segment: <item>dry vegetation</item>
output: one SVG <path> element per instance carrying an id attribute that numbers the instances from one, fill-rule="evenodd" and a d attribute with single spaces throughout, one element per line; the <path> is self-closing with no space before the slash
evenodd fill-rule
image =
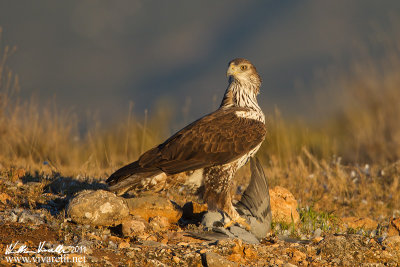
<path id="1" fill-rule="evenodd" d="M 269 117 L 269 137 L 260 150 L 259 155 L 265 165 L 265 169 L 271 185 L 280 185 L 288 188 L 298 198 L 301 207 L 312 206 L 317 209 L 336 212 L 339 216 L 346 215 L 371 216 L 377 219 L 391 216 L 396 212 L 400 212 L 400 124 L 400 42 L 386 41 L 385 46 L 385 54 L 378 58 L 370 56 L 366 50 L 362 58 L 354 60 L 351 68 L 345 72 L 322 72 L 321 76 L 325 82 L 318 85 L 336 89 L 337 97 L 335 101 L 341 102 L 341 113 L 331 115 L 322 123 L 312 125 L 304 122 L 291 122 L 281 117 L 278 110 Z M 84 133 L 79 131 L 80 118 L 68 111 L 59 110 L 53 102 L 41 107 L 34 99 L 25 102 L 18 97 L 19 88 L 18 77 L 7 66 L 7 60 L 16 50 L 10 46 L 1 47 L 0 66 L 0 165 L 2 171 L 23 168 L 31 173 L 40 173 L 57 172 L 64 176 L 104 178 L 118 167 L 135 159 L 146 149 L 162 140 L 169 131 L 167 121 L 162 111 L 156 117 L 139 119 L 133 116 L 130 111 L 126 118 L 111 127 L 102 127 L 95 121 L 86 122 L 92 126 Z"/>

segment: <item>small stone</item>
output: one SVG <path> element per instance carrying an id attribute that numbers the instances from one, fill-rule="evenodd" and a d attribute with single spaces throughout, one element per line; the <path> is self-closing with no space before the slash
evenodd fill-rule
<path id="1" fill-rule="evenodd" d="M 27 210 L 24 210 L 19 217 L 18 220 L 19 223 L 32 223 L 36 225 L 43 224 L 44 224 L 44 220 L 37 214 L 32 214 L 31 211 Z"/>
<path id="2" fill-rule="evenodd" d="M 288 224 L 294 222 L 295 224 L 300 221 L 300 216 L 297 210 L 298 204 L 292 193 L 285 188 L 277 186 L 269 190 L 272 216 L 274 222 L 284 222 Z"/>
<path id="3" fill-rule="evenodd" d="M 314 232 L 314 238 L 320 237 L 322 233 L 322 230 L 319 228 L 317 228 Z"/>
<path id="4" fill-rule="evenodd" d="M 322 241 L 324 238 L 320 236 L 316 237 L 311 240 L 315 243 L 318 243 Z"/>
<path id="5" fill-rule="evenodd" d="M 11 180 L 15 182 L 16 181 L 21 178 L 22 178 L 26 175 L 26 171 L 23 169 L 19 169 L 15 171 L 13 171 Z M 19 181 L 18 183 L 23 183 Z"/>
<path id="6" fill-rule="evenodd" d="M 173 256 L 173 261 L 178 264 L 180 262 L 180 258 L 176 256 Z"/>
<path id="7" fill-rule="evenodd" d="M 126 236 L 139 235 L 144 233 L 146 229 L 146 224 L 143 219 L 130 218 L 128 219 L 123 221 L 122 224 L 122 232 L 124 236 Z"/>
<path id="8" fill-rule="evenodd" d="M 242 255 L 238 253 L 234 253 L 233 255 L 232 253 L 229 257 L 229 261 L 230 260 L 234 262 L 242 262 L 240 261 L 244 258 L 243 257 Z"/>
<path id="9" fill-rule="evenodd" d="M 174 206 L 171 201 L 165 198 L 157 196 L 144 196 L 142 197 L 125 199 L 127 203 L 130 213 L 136 216 L 140 216 L 147 221 L 152 217 L 159 216 L 167 218 L 169 223 L 175 223 L 178 221 L 182 214 L 181 210 Z"/>
<path id="10" fill-rule="evenodd" d="M 170 224 L 168 220 L 168 218 L 160 216 L 156 216 L 151 218 L 149 224 L 152 229 L 157 232 L 162 230 L 166 230 L 169 226 Z"/>
<path id="11" fill-rule="evenodd" d="M 12 199 L 11 198 L 8 194 L 4 193 L 0 193 L 0 202 L 4 203 L 2 204 L 7 204 L 8 201 Z"/>
<path id="12" fill-rule="evenodd" d="M 256 256 L 257 255 L 256 251 L 252 249 L 249 247 L 247 248 L 246 248 L 243 250 L 244 254 L 246 257 L 247 258 L 251 258 Z"/>
<path id="13" fill-rule="evenodd" d="M 129 214 L 128 208 L 123 198 L 119 197 L 112 193 L 107 191 L 101 190 L 94 191 L 90 190 L 86 190 L 81 192 L 68 203 L 67 214 L 74 222 L 81 224 L 88 224 L 98 226 L 114 226 L 121 223 Z"/>
<path id="14" fill-rule="evenodd" d="M 238 263 L 232 262 L 217 254 L 212 252 L 208 252 L 204 254 L 202 254 L 203 263 L 204 261 L 208 267 L 218 267 L 222 266 L 231 267 L 236 267 L 240 265 Z"/>
<path id="15" fill-rule="evenodd" d="M 124 241 L 120 243 L 119 242 L 118 248 L 120 249 L 129 248 L 130 247 L 130 243 L 125 241 Z"/>
<path id="16" fill-rule="evenodd" d="M 296 250 L 294 250 L 292 256 L 293 254 L 292 259 L 293 261 L 300 262 L 304 261 L 306 258 L 306 254 L 303 253 L 303 252 Z"/>

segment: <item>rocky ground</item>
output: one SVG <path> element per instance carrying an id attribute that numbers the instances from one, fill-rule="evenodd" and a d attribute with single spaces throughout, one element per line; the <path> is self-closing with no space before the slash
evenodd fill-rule
<path id="1" fill-rule="evenodd" d="M 99 182 L 61 177 L 56 174 L 47 176 L 27 174 L 22 169 L 0 174 L 0 237 L 1 265 L 32 266 L 50 264 L 37 262 L 54 260 L 52 264 L 91 266 L 222 266 L 335 266 L 348 265 L 398 266 L 400 262 L 400 218 L 385 218 L 378 222 L 368 218 L 359 218 L 353 217 L 339 218 L 321 211 L 314 211 L 310 208 L 298 208 L 294 198 L 286 189 L 277 187 L 270 190 L 273 219 L 273 231 L 258 244 L 248 244 L 238 239 L 202 240 L 194 238 L 191 234 L 202 230 L 200 225 L 192 224 L 182 224 L 182 214 L 193 218 L 193 222 L 206 210 L 205 206 L 194 201 L 185 205 L 189 200 L 184 194 L 156 195 L 147 195 L 134 198 L 122 199 L 102 190 L 106 186 Z M 64 255 L 63 263 L 57 263 L 55 258 Z M 63 248 L 65 253 L 58 253 Z M 30 260 L 29 264 L 22 262 Z"/>

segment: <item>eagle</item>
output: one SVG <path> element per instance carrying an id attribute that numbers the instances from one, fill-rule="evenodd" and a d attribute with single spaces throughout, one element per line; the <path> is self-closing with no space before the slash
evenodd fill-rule
<path id="1" fill-rule="evenodd" d="M 258 104 L 257 99 L 261 84 L 261 78 L 253 64 L 247 60 L 240 57 L 229 62 L 227 71 L 228 85 L 220 106 L 216 111 L 202 117 L 183 128 L 162 143 L 142 154 L 139 159 L 115 171 L 106 181 L 110 190 L 120 195 L 131 190 L 150 190 L 159 184 L 165 182 L 165 178 L 175 174 L 191 171 L 196 178 L 188 177 L 186 182 L 201 184 L 204 188 L 203 200 L 208 206 L 209 211 L 223 211 L 233 220 L 240 221 L 240 216 L 232 204 L 231 189 L 232 180 L 237 170 L 243 166 L 257 152 L 265 138 L 266 134 L 265 116 Z"/>

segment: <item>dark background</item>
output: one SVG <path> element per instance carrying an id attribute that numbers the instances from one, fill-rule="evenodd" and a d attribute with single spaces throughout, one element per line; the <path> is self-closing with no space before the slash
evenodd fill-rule
<path id="1" fill-rule="evenodd" d="M 0 1 L 0 25 L 3 29 L 1 45 L 16 45 L 17 51 L 7 63 L 20 78 L 22 98 L 29 99 L 33 94 L 41 104 L 55 98 L 58 108 L 73 111 L 83 118 L 88 112 L 97 113 L 101 122 L 119 121 L 121 116 L 127 115 L 130 101 L 134 102 L 133 111 L 140 117 L 148 108 L 150 117 L 157 107 L 173 110 L 179 126 L 210 111 L 218 105 L 227 86 L 226 72 L 227 64 L 232 58 L 243 57 L 253 62 L 264 79 L 259 100 L 260 104 L 267 113 L 278 107 L 285 116 L 316 117 L 313 107 L 315 91 L 325 89 L 313 86 L 318 71 L 334 66 L 338 69 L 346 69 L 352 57 L 363 47 L 371 46 L 379 33 L 397 27 L 396 18 L 400 11 L 400 1 L 347 0 L 331 1 L 132 1 L 50 1 Z M 382 52 L 378 49 L 374 53 Z"/>

